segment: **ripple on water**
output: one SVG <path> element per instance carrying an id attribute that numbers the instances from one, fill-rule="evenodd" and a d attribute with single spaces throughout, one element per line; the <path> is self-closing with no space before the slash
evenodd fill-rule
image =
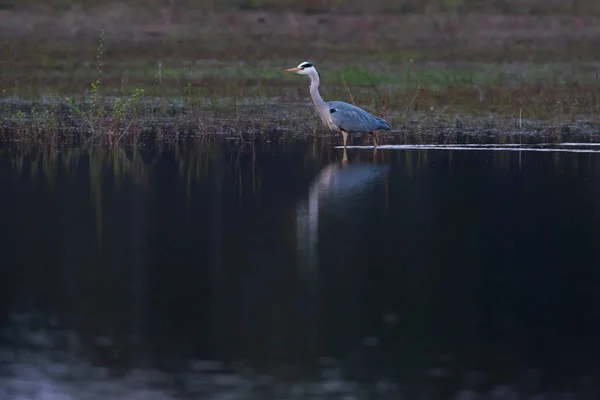
<path id="1" fill-rule="evenodd" d="M 543 143 L 534 145 L 526 144 L 416 144 L 394 145 L 379 145 L 376 149 L 381 150 L 451 150 L 474 151 L 478 150 L 489 151 L 519 151 L 542 152 L 557 152 L 580 153 L 600 153 L 600 143 Z M 373 150 L 373 146 L 347 146 L 347 149 L 366 149 Z M 343 146 L 336 146 L 335 148 L 343 149 Z"/>

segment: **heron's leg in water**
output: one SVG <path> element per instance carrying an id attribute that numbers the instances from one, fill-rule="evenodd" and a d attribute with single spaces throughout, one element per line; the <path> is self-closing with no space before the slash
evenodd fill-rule
<path id="1" fill-rule="evenodd" d="M 348 133 L 345 131 L 342 130 L 340 131 L 343 137 L 343 141 L 344 149 L 346 149 L 347 143 L 347 141 Z"/>
<path id="2" fill-rule="evenodd" d="M 377 161 L 377 147 L 374 147 L 372 153 L 372 160 L 370 160 L 374 163 L 378 162 Z"/>
<path id="3" fill-rule="evenodd" d="M 378 147 L 377 146 L 376 134 L 373 132 L 369 132 L 369 133 L 373 140 L 374 146 L 374 147 Z"/>

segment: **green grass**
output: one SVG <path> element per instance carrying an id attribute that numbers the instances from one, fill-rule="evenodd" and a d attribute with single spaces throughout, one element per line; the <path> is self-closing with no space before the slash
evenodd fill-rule
<path id="1" fill-rule="evenodd" d="M 379 0 L 370 0 L 368 4 L 369 11 L 375 13 L 410 13 L 445 12 L 458 13 L 468 11 L 501 13 L 521 15 L 573 14 L 600 14 L 600 6 L 595 0 L 499 0 L 495 1 L 479 0 L 397 0 L 393 1 Z M 135 7 L 144 8 L 164 8 L 171 9 L 177 12 L 181 10 L 199 8 L 209 11 L 251 10 L 275 12 L 336 13 L 356 14 L 365 12 L 365 3 L 360 0 L 305 0 L 301 2 L 294 0 L 226 0 L 222 1 L 208 0 L 179 0 L 175 2 L 167 0 L 134 0 L 128 3 Z M 85 9 L 114 4 L 114 0 L 54 0 L 53 8 L 59 10 L 67 10 L 72 8 Z M 14 0 L 4 4 L 12 8 L 25 9 L 35 9 L 46 4 L 39 0 Z"/>
<path id="2" fill-rule="evenodd" d="M 329 135 L 311 109 L 307 77 L 281 73 L 285 69 L 309 59 L 321 72 L 324 99 L 350 101 L 388 119 L 393 129 L 390 140 L 408 133 L 423 135 L 439 132 L 549 132 L 585 132 L 590 136 L 595 135 L 600 109 L 598 70 L 595 47 L 600 41 L 600 35 L 590 23 L 544 16 L 524 22 L 507 16 L 473 17 L 466 15 L 403 16 L 397 21 L 388 15 L 371 15 L 369 20 L 332 15 L 325 23 L 318 22 L 321 17 L 295 16 L 301 29 L 289 29 L 290 20 L 274 12 L 260 15 L 239 11 L 210 18 L 190 11 L 185 15 L 191 19 L 169 25 L 156 16 L 137 24 L 122 16 L 97 15 L 71 9 L 69 18 L 55 20 L 53 30 L 41 23 L 32 24 L 40 15 L 15 14 L 13 20 L 28 28 L 19 34 L 0 27 L 5 34 L 0 42 L 11 56 L 2 60 L 0 115 L 5 139 L 46 140 L 55 143 L 70 141 L 97 144 L 137 143 L 140 137 L 177 140 L 186 136 L 229 135 L 245 142 L 258 136 L 272 138 L 291 132 L 299 136 Z M 69 24 L 68 19 L 90 23 L 79 35 L 67 32 L 78 23 Z M 574 40 L 579 28 L 588 36 Z M 402 22 L 403 32 L 389 29 Z M 106 30 L 92 28 L 113 22 Z M 148 36 L 147 30 L 163 33 Z"/>

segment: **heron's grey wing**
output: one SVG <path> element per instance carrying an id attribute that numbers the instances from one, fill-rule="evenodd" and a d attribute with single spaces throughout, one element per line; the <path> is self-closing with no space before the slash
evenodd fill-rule
<path id="1" fill-rule="evenodd" d="M 390 125 L 384 120 L 375 116 L 360 108 L 345 102 L 337 101 L 331 101 L 327 103 L 329 104 L 332 121 L 341 129 L 348 132 L 371 132 L 377 130 L 390 130 Z"/>

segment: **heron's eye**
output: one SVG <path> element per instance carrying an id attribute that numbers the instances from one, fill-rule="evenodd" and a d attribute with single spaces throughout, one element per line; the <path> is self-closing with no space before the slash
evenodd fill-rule
<path id="1" fill-rule="evenodd" d="M 312 67 L 312 65 L 310 64 L 305 64 L 301 66 L 302 68 L 303 69 Z"/>

